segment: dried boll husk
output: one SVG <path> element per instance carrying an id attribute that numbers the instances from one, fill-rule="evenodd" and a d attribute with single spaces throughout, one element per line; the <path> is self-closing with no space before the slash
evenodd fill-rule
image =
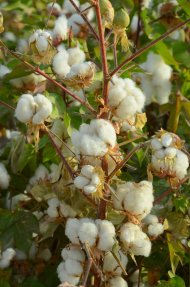
<path id="1" fill-rule="evenodd" d="M 110 1 L 108 0 L 100 0 L 100 8 L 103 20 L 103 26 L 106 28 L 111 29 L 112 27 L 114 16 L 114 10 L 112 5 Z"/>

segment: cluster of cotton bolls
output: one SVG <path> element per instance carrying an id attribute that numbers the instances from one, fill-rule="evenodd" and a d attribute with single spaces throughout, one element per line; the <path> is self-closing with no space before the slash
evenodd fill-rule
<path id="1" fill-rule="evenodd" d="M 66 81 L 66 84 L 70 85 L 72 88 L 77 90 L 87 86 L 92 82 L 95 70 L 95 66 L 94 63 L 85 61 L 86 59 L 85 53 L 78 47 L 74 47 L 76 48 L 70 48 L 67 50 L 63 48 L 59 48 L 59 52 L 55 55 L 52 62 L 52 66 L 53 70 L 57 76 L 59 78 Z"/>
<path id="2" fill-rule="evenodd" d="M 110 286 L 127 287 L 127 283 L 121 276 L 123 272 L 122 268 L 125 270 L 128 262 L 128 259 L 126 255 L 120 250 L 114 255 L 118 258 L 119 262 L 120 260 L 120 265 L 119 265 L 117 260 L 114 257 L 111 252 L 107 252 L 105 255 L 103 265 L 103 273 L 105 274 L 107 281 L 107 285 Z"/>
<path id="3" fill-rule="evenodd" d="M 52 198 L 47 201 L 48 205 L 48 207 L 46 211 L 49 217 L 54 218 L 61 216 L 62 217 L 75 217 L 77 213 L 71 206 L 67 204 L 63 201 L 60 201 L 57 197 L 53 197 L 55 198 Z"/>
<path id="4" fill-rule="evenodd" d="M 102 119 L 95 119 L 90 122 L 90 124 L 82 124 L 79 129 L 79 131 L 76 130 L 72 132 L 71 139 L 73 144 L 75 148 L 76 153 L 79 154 L 89 156 L 104 156 L 109 150 L 109 148 L 114 148 L 116 144 L 116 133 L 114 128 L 110 122 L 106 120 Z"/>
<path id="5" fill-rule="evenodd" d="M 187 170 L 189 166 L 189 162 L 188 157 L 181 149 L 183 145 L 182 142 L 178 136 L 172 133 L 161 130 L 161 131 L 157 133 L 155 137 L 152 138 L 151 143 L 152 156 L 151 159 L 151 165 L 153 172 L 162 177 L 163 176 L 168 176 L 172 178 L 177 178 L 178 180 L 182 180 L 187 174 Z"/>
<path id="6" fill-rule="evenodd" d="M 5 166 L 3 163 L 0 163 L 0 189 L 7 189 L 9 187 L 10 179 L 11 179 Z"/>
<path id="7" fill-rule="evenodd" d="M 112 250 L 112 248 L 115 242 L 115 229 L 113 225 L 110 221 L 106 220 L 101 220 L 99 219 L 95 220 L 88 218 L 77 219 L 75 218 L 69 218 L 67 221 L 65 231 L 66 236 L 68 237 L 73 244 L 87 243 L 91 247 L 95 247 L 98 249 L 102 251 L 108 251 Z"/>
<path id="8" fill-rule="evenodd" d="M 157 216 L 152 214 L 148 214 L 143 220 L 143 223 L 148 227 L 147 231 L 150 236 L 156 237 L 160 235 L 164 232 L 164 228 L 163 224 L 159 223 L 158 218 Z"/>
<path id="9" fill-rule="evenodd" d="M 121 227 L 120 232 L 120 240 L 122 244 L 124 250 L 134 255 L 139 255 L 147 257 L 150 255 L 151 249 L 151 242 L 149 238 L 146 233 L 145 234 L 139 226 L 130 222 L 128 222 Z"/>
<path id="10" fill-rule="evenodd" d="M 134 217 L 139 220 L 141 220 L 149 214 L 153 206 L 153 202 L 154 198 L 153 195 L 153 187 L 151 182 L 147 181 L 142 181 L 138 183 L 132 182 L 126 182 L 117 186 L 116 195 L 117 196 L 113 196 L 113 205 L 116 210 L 121 210 L 126 211 L 129 216 L 130 217 Z"/>
<path id="11" fill-rule="evenodd" d="M 112 110 L 112 113 L 116 116 L 117 120 L 123 122 L 123 130 L 127 130 L 131 129 L 135 122 L 135 117 L 137 113 L 141 113 L 144 106 L 145 101 L 145 97 L 142 91 L 138 88 L 133 80 L 126 78 L 124 79 L 114 76 L 112 81 L 109 86 L 108 103 Z"/>
<path id="12" fill-rule="evenodd" d="M 30 122 L 35 125 L 38 125 L 44 123 L 44 121 L 48 118 L 52 111 L 52 104 L 45 96 L 41 94 L 37 94 L 36 96 L 32 96 L 31 94 L 24 94 L 19 98 L 15 111 L 15 117 L 20 121 L 24 123 L 28 123 Z"/>
<path id="13" fill-rule="evenodd" d="M 81 170 L 81 174 L 74 179 L 74 184 L 77 188 L 82 189 L 83 189 L 84 193 L 88 195 L 92 195 L 96 193 L 97 193 L 100 195 L 101 195 L 103 184 L 104 174 L 102 169 L 97 167 L 97 168 L 94 167 L 90 165 L 84 165 Z"/>
<path id="14" fill-rule="evenodd" d="M 146 96 L 146 104 L 150 104 L 152 102 L 157 102 L 160 104 L 164 104 L 168 102 L 171 91 L 171 84 L 170 80 L 172 75 L 172 68 L 164 62 L 164 61 L 161 56 L 156 54 L 152 52 L 150 52 L 147 57 L 147 61 L 140 65 L 140 67 L 146 72 L 142 73 L 139 73 L 136 75 L 139 80 L 140 78 L 141 86 L 141 87 L 143 91 Z"/>
<path id="15" fill-rule="evenodd" d="M 73 285 L 77 285 L 79 282 L 82 274 L 83 274 L 85 258 L 85 253 L 78 247 L 74 246 L 70 246 L 68 247 L 63 249 L 61 253 L 63 260 L 58 266 L 57 270 L 58 276 L 60 280 L 62 283 L 66 282 Z"/>
<path id="16" fill-rule="evenodd" d="M 60 175 L 60 166 L 55 164 L 51 164 L 50 168 L 50 172 L 43 164 L 40 164 L 36 170 L 34 175 L 30 178 L 29 183 L 30 186 L 32 186 L 39 183 L 43 181 L 51 181 L 52 183 L 57 181 Z"/>
<path id="17" fill-rule="evenodd" d="M 8 267 L 9 267 L 11 261 L 14 257 L 16 253 L 14 249 L 10 248 L 8 248 L 2 252 L 0 250 L 0 269 L 4 269 Z"/>

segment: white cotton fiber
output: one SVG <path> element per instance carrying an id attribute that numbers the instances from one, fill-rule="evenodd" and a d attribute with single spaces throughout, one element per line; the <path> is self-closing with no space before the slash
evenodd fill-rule
<path id="1" fill-rule="evenodd" d="M 2 162 L 1 164 L 0 162 L 0 189 L 7 189 L 9 185 L 10 181 L 10 179 L 11 179 L 9 174 L 8 174 L 7 170 Z"/>

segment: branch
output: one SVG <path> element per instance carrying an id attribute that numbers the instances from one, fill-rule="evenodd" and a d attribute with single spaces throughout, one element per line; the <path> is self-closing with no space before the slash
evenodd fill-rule
<path id="1" fill-rule="evenodd" d="M 42 130 L 47 134 L 51 142 L 57 153 L 60 157 L 64 164 L 71 178 L 74 179 L 74 174 L 70 166 L 66 160 L 58 146 L 56 144 L 51 134 L 45 126 Z"/>
<path id="2" fill-rule="evenodd" d="M 9 104 L 5 102 L 0 100 L 0 105 L 1 105 L 11 110 L 15 111 L 15 108 L 10 105 Z"/>
<path id="3" fill-rule="evenodd" d="M 84 11 L 81 11 L 77 6 L 73 0 L 69 0 L 76 10 L 80 15 L 86 23 L 93 34 L 98 41 L 99 41 L 99 37 L 98 35 L 88 20 L 84 14 L 83 16 Z"/>
<path id="4" fill-rule="evenodd" d="M 146 146 L 148 146 L 146 145 L 150 142 L 146 142 L 142 143 L 138 145 L 128 153 L 126 157 L 119 163 L 117 165 L 115 169 L 111 172 L 107 178 L 107 182 L 109 182 L 116 173 L 124 166 L 127 162 L 137 151 Z"/>
<path id="5" fill-rule="evenodd" d="M 165 39 L 170 34 L 176 30 L 180 28 L 186 24 L 190 22 L 190 18 L 187 20 L 176 25 L 168 31 L 150 43 L 144 47 L 140 49 L 135 53 L 128 58 L 123 62 L 116 68 L 110 73 L 111 78 L 114 74 L 115 74 L 124 66 L 129 63 L 133 60 L 137 58 L 139 56 L 144 52 L 149 49 L 156 44 L 161 41 Z"/>
<path id="6" fill-rule="evenodd" d="M 10 50 L 9 49 L 1 40 L 0 42 L 0 46 L 4 47 L 10 55 L 11 55 L 20 61 L 27 67 L 34 72 L 43 76 L 55 85 L 59 87 L 60 89 L 68 94 L 73 98 L 79 102 L 94 114 L 96 114 L 96 112 L 89 104 L 84 101 L 79 97 L 73 93 L 65 87 L 55 80 L 53 79 L 44 72 L 38 67 L 36 67 L 19 57 L 16 53 Z"/>
<path id="7" fill-rule="evenodd" d="M 97 1 L 94 1 L 95 8 L 97 20 L 99 35 L 99 41 L 101 53 L 102 62 L 103 78 L 104 76 L 103 85 L 103 92 L 104 104 L 107 105 L 108 101 L 108 91 L 109 75 L 108 67 L 107 62 L 106 48 L 105 44 L 104 31 L 101 17 L 101 13 L 100 9 L 99 0 L 95 0 Z"/>

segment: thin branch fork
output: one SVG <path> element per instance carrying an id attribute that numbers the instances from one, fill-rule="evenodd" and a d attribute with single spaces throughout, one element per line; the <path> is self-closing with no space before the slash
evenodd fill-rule
<path id="1" fill-rule="evenodd" d="M 171 33 L 180 28 L 186 24 L 190 22 L 190 18 L 187 19 L 187 20 L 176 25 L 165 33 L 144 47 L 140 49 L 135 53 L 133 54 L 123 62 L 116 68 L 110 73 L 110 77 L 114 77 L 112 76 L 117 73 L 121 68 L 135 59 L 139 56 L 144 52 L 146 51 L 159 42 L 163 40 L 168 37 Z"/>
<path id="2" fill-rule="evenodd" d="M 53 84 L 57 86 L 63 91 L 70 95 L 73 98 L 79 102 L 94 114 L 96 114 L 96 112 L 89 104 L 84 101 L 79 97 L 73 93 L 65 87 L 55 80 L 53 79 L 39 68 L 40 67 L 36 67 L 19 57 L 14 51 L 9 50 L 9 49 L 1 40 L 0 42 L 0 46 L 1 46 L 6 49 L 7 52 L 11 55 L 17 59 L 21 62 L 32 71 L 43 76 L 48 80 L 53 83 Z"/>
<path id="3" fill-rule="evenodd" d="M 98 35 L 90 23 L 86 17 L 83 13 L 85 12 L 83 11 L 81 11 L 78 7 L 73 0 L 69 0 L 70 2 L 73 6 L 83 19 L 86 23 L 88 26 L 90 30 L 98 41 L 99 41 L 99 37 Z M 93 6 L 89 7 L 90 8 Z M 86 8 L 85 10 L 87 10 Z"/>

